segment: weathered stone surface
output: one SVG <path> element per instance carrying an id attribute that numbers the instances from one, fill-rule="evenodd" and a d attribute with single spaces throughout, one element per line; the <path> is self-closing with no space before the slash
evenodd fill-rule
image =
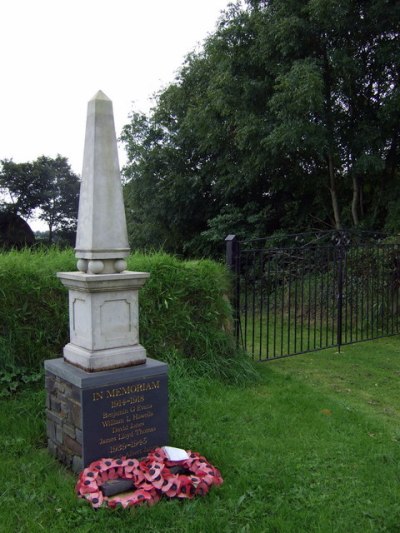
<path id="1" fill-rule="evenodd" d="M 57 413 L 49 409 L 46 410 L 47 418 L 47 419 L 51 420 L 56 424 L 61 426 L 63 421 L 63 418 Z"/>
<path id="2" fill-rule="evenodd" d="M 139 324 L 138 291 L 149 277 L 148 273 L 126 271 L 119 274 L 105 274 L 93 275 L 76 272 L 70 273 L 58 273 L 58 277 L 69 290 L 70 341 L 64 348 L 64 358 L 69 362 L 87 371 L 98 371 L 141 364 L 146 361 L 146 350 L 139 343 Z"/>
<path id="3" fill-rule="evenodd" d="M 70 437 L 70 438 L 75 439 L 76 435 L 75 429 L 74 427 L 67 424 L 63 424 L 62 429 L 64 433 Z"/>
<path id="4" fill-rule="evenodd" d="M 51 420 L 48 419 L 47 422 L 46 426 L 47 428 L 47 434 L 48 438 L 55 442 L 56 438 L 56 434 L 55 423 Z"/>
<path id="5" fill-rule="evenodd" d="M 80 429 L 76 429 L 75 436 L 76 441 L 81 444 L 83 443 L 83 433 Z"/>
<path id="6" fill-rule="evenodd" d="M 83 469 L 83 465 L 82 458 L 79 456 L 73 456 L 71 465 L 73 472 L 78 473 L 82 471 Z"/>
<path id="7" fill-rule="evenodd" d="M 73 453 L 70 455 L 76 455 L 81 456 L 82 454 L 82 445 L 77 442 L 72 438 L 65 434 L 64 438 L 65 450 Z"/>
<path id="8" fill-rule="evenodd" d="M 82 416 L 81 405 L 74 401 L 70 401 L 69 404 L 69 410 L 70 420 L 75 428 L 77 428 L 81 429 L 82 427 Z"/>
<path id="9" fill-rule="evenodd" d="M 56 378 L 53 374 L 49 373 L 48 372 L 45 378 L 45 388 L 49 393 L 53 393 L 54 391 L 55 384 L 56 380 Z"/>
<path id="10" fill-rule="evenodd" d="M 63 444 L 64 436 L 64 434 L 61 426 L 57 425 L 56 426 L 55 428 L 56 432 L 56 438 L 55 440 L 57 445 Z"/>
<path id="11" fill-rule="evenodd" d="M 88 105 L 81 190 L 80 194 L 77 237 L 76 246 L 76 257 L 86 260 L 121 259 L 129 255 L 129 248 L 118 156 L 117 143 L 115 131 L 112 102 L 102 91 L 98 91 Z"/>

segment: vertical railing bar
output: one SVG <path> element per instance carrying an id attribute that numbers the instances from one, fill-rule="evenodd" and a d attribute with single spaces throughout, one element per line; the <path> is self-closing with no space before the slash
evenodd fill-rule
<path id="1" fill-rule="evenodd" d="M 381 244 L 378 256 L 380 255 L 380 275 L 382 291 L 380 307 L 381 326 L 378 331 L 378 335 L 380 330 L 387 335 L 389 334 L 389 319 L 388 321 L 389 313 L 389 304 L 387 288 L 388 286 L 387 279 L 386 258 L 386 249 Z"/>
<path id="2" fill-rule="evenodd" d="M 301 272 L 301 319 L 300 340 L 300 349 L 303 353 L 303 345 L 304 323 L 304 250 L 302 255 Z"/>
<path id="3" fill-rule="evenodd" d="M 317 249 L 315 246 L 314 250 L 313 273 L 314 305 L 313 310 L 314 308 L 314 317 L 313 315 L 314 323 L 313 344 L 313 348 L 316 349 L 316 345 L 317 323 L 317 285 L 319 277 L 318 274 L 318 267 L 316 267 L 317 261 Z"/>
<path id="4" fill-rule="evenodd" d="M 270 303 L 271 281 L 271 259 L 270 254 L 271 253 L 267 252 L 267 262 L 268 260 L 267 269 L 267 283 L 266 287 L 267 293 L 267 301 L 266 306 L 267 310 L 266 317 L 266 358 L 269 359 L 270 334 Z"/>
<path id="5" fill-rule="evenodd" d="M 348 284 L 348 252 L 347 248 L 344 249 L 343 268 L 343 280 L 342 284 L 343 286 L 343 290 L 342 305 L 344 309 L 344 334 L 345 342 L 347 342 L 348 336 L 348 293 L 349 289 Z M 342 339 L 343 337 L 343 324 L 342 326 Z"/>
<path id="6" fill-rule="evenodd" d="M 276 311 L 277 303 L 277 262 L 275 257 L 274 260 L 274 311 L 274 331 L 273 352 L 273 356 L 275 359 L 276 355 L 276 345 L 277 325 L 277 315 Z"/>
<path id="7" fill-rule="evenodd" d="M 376 301 L 375 305 L 376 309 L 375 314 L 375 338 L 377 338 L 379 334 L 379 330 L 381 329 L 383 334 L 384 328 L 384 321 L 382 312 L 384 303 L 383 305 L 385 295 L 383 291 L 384 285 L 382 275 L 382 268 L 381 255 L 382 247 L 379 245 L 376 251 L 377 261 L 377 275 L 375 279 L 375 287 L 374 296 Z"/>
<path id="8" fill-rule="evenodd" d="M 386 305 L 384 304 L 383 308 L 384 316 L 386 316 L 387 329 L 386 329 L 388 336 L 390 332 L 390 325 L 389 327 L 390 320 L 390 316 L 389 312 L 390 308 L 390 257 L 390 249 L 382 246 L 382 251 L 385 251 L 385 258 L 383 263 L 384 271 L 384 275 L 386 291 L 386 296 L 385 301 Z"/>
<path id="9" fill-rule="evenodd" d="M 255 337 L 256 315 L 256 302 L 255 304 L 256 296 L 256 285 L 257 281 L 256 274 L 256 253 L 255 250 L 252 254 L 252 268 L 253 272 L 252 281 L 252 289 L 253 287 L 252 296 L 252 321 L 251 319 L 252 325 L 252 349 L 253 359 L 255 356 Z"/>
<path id="10" fill-rule="evenodd" d="M 326 271 L 326 257 L 325 255 L 326 251 L 324 248 L 324 257 L 322 265 L 321 277 L 320 294 L 320 348 L 322 348 L 323 344 L 323 340 L 322 342 L 323 336 L 323 311 L 324 307 L 323 304 L 324 288 L 325 290 L 324 283 Z"/>
<path id="11" fill-rule="evenodd" d="M 394 312 L 393 306 L 394 292 L 392 289 L 392 284 L 391 282 L 393 278 L 392 271 L 392 261 L 394 257 L 393 250 L 394 252 L 394 247 L 390 245 L 389 252 L 390 254 L 388 262 L 389 267 L 388 269 L 387 276 L 388 282 L 387 280 L 388 288 L 389 300 L 388 304 L 390 308 L 390 323 L 391 321 L 390 334 L 393 335 L 394 333 L 394 317 L 393 310 Z"/>
<path id="12" fill-rule="evenodd" d="M 399 330 L 399 320 L 400 316 L 399 309 L 399 281 L 398 277 L 399 275 L 399 268 L 398 264 L 400 263 L 399 258 L 399 252 L 397 249 L 396 269 L 396 279 L 397 283 L 396 292 L 396 314 L 397 318 L 396 323 L 396 331 L 398 334 Z"/>
<path id="13" fill-rule="evenodd" d="M 336 333 L 336 340 L 335 337 L 335 319 L 337 319 L 337 301 L 336 297 L 337 287 L 337 272 L 336 263 L 337 259 L 336 254 L 336 248 L 334 248 L 332 253 L 334 258 L 333 266 L 332 293 L 333 299 L 335 306 L 334 311 L 332 314 L 332 319 L 331 328 L 332 326 L 331 335 L 331 344 L 332 346 L 336 345 L 337 339 L 337 330 Z"/>
<path id="14" fill-rule="evenodd" d="M 354 284 L 353 268 L 354 266 L 354 250 L 350 249 L 348 253 L 348 257 L 350 261 L 349 264 L 348 282 L 350 282 L 350 295 L 349 299 L 350 311 L 350 330 L 349 334 L 351 344 L 353 341 L 353 303 L 354 305 L 353 298 L 355 289 Z"/>
<path id="15" fill-rule="evenodd" d="M 367 281 L 367 331 L 366 340 L 368 340 L 370 336 L 371 314 L 371 264 L 371 260 L 369 256 L 368 259 L 368 263 L 367 261 L 368 268 L 367 272 L 368 276 Z M 368 244 L 365 249 L 369 251 Z"/>
<path id="16" fill-rule="evenodd" d="M 369 338 L 373 339 L 374 323 L 374 310 L 373 306 L 374 300 L 374 278 L 373 274 L 374 266 L 373 260 L 371 257 L 370 264 L 370 270 L 369 291 L 370 313 L 371 327 L 369 335 Z M 370 251 L 370 246 L 368 246 L 368 247 Z"/>
<path id="17" fill-rule="evenodd" d="M 364 336 L 364 323 L 366 314 L 364 309 L 365 303 L 365 289 L 366 285 L 364 281 L 365 274 L 365 252 L 363 248 L 359 248 L 362 250 L 362 258 L 364 261 L 359 261 L 360 268 L 362 269 L 360 272 L 360 285 L 361 299 L 361 303 L 360 324 L 360 339 L 358 340 L 363 340 Z"/>
<path id="18" fill-rule="evenodd" d="M 260 292 L 259 299 L 260 297 L 259 310 L 259 361 L 261 361 L 263 341 L 263 303 L 264 305 L 263 298 L 263 292 L 264 270 L 264 264 L 263 259 L 264 253 L 261 249 L 259 255 L 260 266 L 259 264 L 260 270 L 259 269 L 260 275 L 259 274 L 260 279 Z"/>
<path id="19" fill-rule="evenodd" d="M 308 330 L 307 335 L 307 350 L 310 351 L 310 341 L 311 319 L 311 286 L 310 261 L 311 255 L 308 255 L 307 260 L 307 270 L 308 300 L 308 306 L 307 327 Z"/>
<path id="20" fill-rule="evenodd" d="M 245 255 L 245 259 L 244 282 L 244 286 L 245 284 L 244 291 L 245 300 L 244 305 L 244 338 L 245 348 L 247 352 L 248 345 L 247 347 L 248 327 L 248 252 L 246 252 Z"/>
<path id="21" fill-rule="evenodd" d="M 281 303 L 281 357 L 283 354 L 284 330 L 284 313 L 285 291 L 285 283 L 286 275 L 285 277 L 286 272 L 284 258 L 281 259 L 282 263 L 280 270 L 281 274 L 281 285 L 282 289 L 281 294 L 282 292 Z"/>
<path id="22" fill-rule="evenodd" d="M 337 275 L 337 289 L 338 293 L 337 304 L 337 345 L 340 353 L 342 342 L 342 333 L 343 311 L 343 261 L 344 249 L 342 245 L 340 244 L 337 250 L 337 260 L 338 264 Z"/>
<path id="23" fill-rule="evenodd" d="M 329 346 L 329 308 L 331 303 L 330 292 L 330 280 L 332 267 L 330 253 L 331 255 L 331 247 L 327 248 L 328 261 L 328 265 L 326 279 L 326 303 L 325 307 L 326 323 L 325 347 Z"/>
<path id="24" fill-rule="evenodd" d="M 294 353 L 297 353 L 297 315 L 298 293 L 298 265 L 296 264 L 295 276 L 294 281 L 295 285 L 294 304 Z M 297 256 L 297 254 L 295 250 L 295 259 Z"/>
<path id="25" fill-rule="evenodd" d="M 381 329 L 383 334 L 384 328 L 384 323 L 382 312 L 383 308 L 384 296 L 383 289 L 384 285 L 381 258 L 381 247 L 378 245 L 371 255 L 376 266 L 374 266 L 375 275 L 372 277 L 372 281 L 373 287 L 372 291 L 374 302 L 373 306 L 374 310 L 374 331 L 373 338 L 377 338 L 379 334 L 379 330 Z"/>
<path id="26" fill-rule="evenodd" d="M 358 340 L 358 318 L 360 313 L 359 312 L 360 306 L 359 308 L 358 291 L 358 286 L 360 282 L 359 269 L 360 262 L 359 259 L 359 255 L 360 249 L 357 245 L 354 261 L 354 265 L 357 265 L 357 275 L 355 280 L 356 288 L 356 303 L 355 307 L 356 311 L 355 317 L 356 323 L 355 322 L 356 336 L 356 343 Z"/>
<path id="27" fill-rule="evenodd" d="M 287 337 L 288 345 L 288 355 L 292 354 L 291 353 L 290 345 L 291 335 L 291 280 L 291 254 L 288 252 L 289 257 L 288 260 L 288 304 L 287 321 L 288 327 L 287 325 L 288 331 Z"/>
<path id="28" fill-rule="evenodd" d="M 392 253 L 391 254 L 391 259 L 390 263 L 394 265 L 393 266 L 389 271 L 389 289 L 391 305 L 391 319 L 392 325 L 391 330 L 391 334 L 395 334 L 395 325 L 394 314 L 395 310 L 394 308 L 395 286 L 395 275 L 394 270 L 396 263 L 394 257 L 395 259 L 395 247 L 394 245 L 391 249 Z M 393 264 L 392 262 L 393 259 Z"/>

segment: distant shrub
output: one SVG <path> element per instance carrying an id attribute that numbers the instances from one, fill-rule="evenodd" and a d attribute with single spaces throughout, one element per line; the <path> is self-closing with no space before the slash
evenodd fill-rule
<path id="1" fill-rule="evenodd" d="M 229 290 L 229 275 L 223 265 L 209 260 L 183 261 L 166 254 L 155 253 L 150 255 L 134 254 L 128 260 L 129 270 L 150 272 L 150 278 L 140 292 L 140 340 L 147 350 L 149 356 L 172 363 L 180 362 L 188 372 L 216 377 L 237 383 L 253 378 L 256 373 L 246 355 L 237 350 L 231 334 L 231 310 L 228 298 Z M 68 314 L 67 291 L 56 277 L 56 272 L 76 270 L 74 256 L 72 250 L 51 249 L 35 251 L 28 250 L 0 253 L 0 369 L 7 366 L 26 367 L 36 370 L 41 367 L 45 359 L 61 356 L 62 348 L 68 341 Z"/>

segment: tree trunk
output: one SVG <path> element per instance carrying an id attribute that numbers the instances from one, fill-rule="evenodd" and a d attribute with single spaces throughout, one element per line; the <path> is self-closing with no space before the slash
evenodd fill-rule
<path id="1" fill-rule="evenodd" d="M 335 228 L 340 231 L 341 227 L 341 221 L 336 186 L 336 179 L 333 158 L 334 132 L 332 110 L 331 75 L 331 69 L 326 44 L 324 42 L 322 46 L 322 51 L 324 62 L 324 69 L 323 74 L 324 82 L 325 104 L 326 127 L 329 145 L 327 158 L 329 173 L 329 177 L 331 200 L 335 224 Z"/>
<path id="2" fill-rule="evenodd" d="M 53 226 L 52 224 L 48 224 L 49 229 L 48 240 L 48 244 L 51 245 L 53 240 Z"/>
<path id="3" fill-rule="evenodd" d="M 335 175 L 333 161 L 332 153 L 330 151 L 328 154 L 328 162 L 330 185 L 330 189 L 331 199 L 336 229 L 339 230 L 341 229 L 341 223 L 340 214 L 337 196 Z"/>

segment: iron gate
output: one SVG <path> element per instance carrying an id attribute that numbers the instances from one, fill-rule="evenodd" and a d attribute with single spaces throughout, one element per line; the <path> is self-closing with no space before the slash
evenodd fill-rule
<path id="1" fill-rule="evenodd" d="M 400 252 L 399 245 L 393 238 L 389 239 L 375 233 L 336 232 L 329 232 L 293 235 L 277 238 L 240 241 L 232 234 L 226 238 L 226 252 L 227 264 L 234 274 L 235 282 L 233 299 L 236 342 L 256 359 L 263 361 L 338 346 L 374 339 L 400 333 Z"/>

